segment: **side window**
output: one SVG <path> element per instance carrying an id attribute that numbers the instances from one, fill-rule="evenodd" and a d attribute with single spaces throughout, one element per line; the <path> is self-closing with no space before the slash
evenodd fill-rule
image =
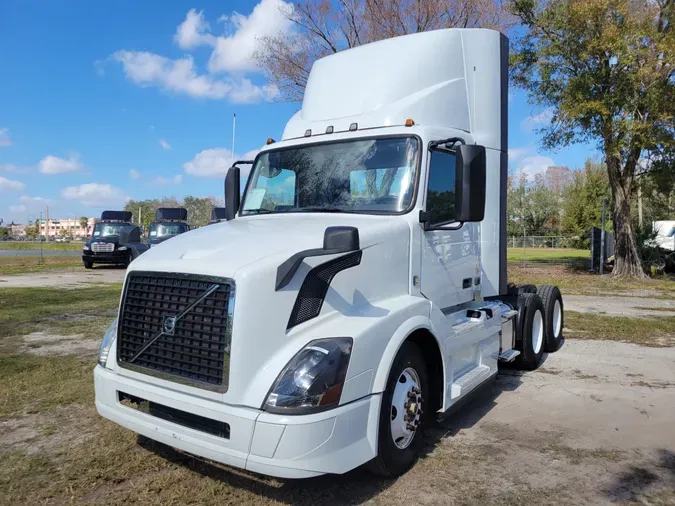
<path id="1" fill-rule="evenodd" d="M 436 225 L 451 222 L 455 220 L 455 154 L 438 151 L 432 151 L 429 171 L 426 209 L 430 214 L 431 219 L 429 224 Z"/>

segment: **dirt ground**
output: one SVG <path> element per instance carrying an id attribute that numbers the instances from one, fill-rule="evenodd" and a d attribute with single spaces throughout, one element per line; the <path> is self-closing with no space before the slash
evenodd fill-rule
<path id="1" fill-rule="evenodd" d="M 99 267 L 89 270 L 82 269 L 75 271 L 50 272 L 0 276 L 0 288 L 19 288 L 42 287 L 75 288 L 98 283 L 120 283 L 124 281 L 126 269 L 111 267 Z"/>
<path id="2" fill-rule="evenodd" d="M 557 353 L 547 356 L 539 371 L 524 373 L 506 370 L 470 403 L 430 429 L 426 436 L 426 454 L 410 472 L 398 480 L 377 480 L 361 468 L 342 476 L 329 476 L 303 481 L 274 480 L 202 462 L 153 442 L 131 445 L 130 459 L 148 463 L 126 479 L 97 484 L 94 490 L 70 497 L 78 504 L 113 502 L 241 504 L 375 504 L 379 505 L 440 504 L 675 504 L 675 348 L 650 348 L 626 343 L 568 340 Z M 77 454 L 94 441 L 101 430 L 113 430 L 113 425 L 98 418 L 91 405 L 68 410 L 59 408 L 51 415 L 36 413 L 0 422 L 0 454 L 55 455 Z M 75 336 L 69 336 L 60 346 L 55 336 L 31 335 L 23 339 L 33 354 L 73 354 Z M 208 497 L 189 493 L 194 486 L 210 490 Z M 115 427 L 126 441 L 135 437 L 130 432 Z M 58 429 L 45 431 L 44 426 L 57 420 Z M 156 491 L 156 497 L 138 496 L 147 489 Z M 89 343 L 84 343 L 79 355 L 85 354 Z M 96 451 L 107 452 L 105 444 Z"/>
<path id="3" fill-rule="evenodd" d="M 577 295 L 566 295 L 564 298 L 565 309 L 571 311 L 600 314 L 610 316 L 639 317 L 658 317 L 675 316 L 675 299 L 660 299 L 644 297 L 630 296 L 599 296 Z"/>

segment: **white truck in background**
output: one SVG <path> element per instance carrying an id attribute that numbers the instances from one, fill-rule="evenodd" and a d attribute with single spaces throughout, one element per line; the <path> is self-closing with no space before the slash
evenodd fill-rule
<path id="1" fill-rule="evenodd" d="M 479 29 L 449 29 L 405 36 L 358 47 L 318 60 L 312 68 L 301 109 L 287 124 L 281 142 L 270 140 L 257 156 L 240 200 L 238 166 L 230 169 L 226 178 L 226 221 L 183 234 L 137 258 L 128 269 L 117 319 L 104 336 L 95 373 L 96 406 L 101 415 L 149 438 L 205 458 L 266 475 L 294 478 L 346 472 L 365 463 L 379 475 L 398 476 L 415 464 L 426 421 L 447 412 L 497 374 L 500 360 L 528 370 L 537 369 L 543 353 L 557 351 L 562 339 L 563 303 L 557 287 L 512 286 L 506 279 L 507 91 L 508 40 L 498 32 Z"/>

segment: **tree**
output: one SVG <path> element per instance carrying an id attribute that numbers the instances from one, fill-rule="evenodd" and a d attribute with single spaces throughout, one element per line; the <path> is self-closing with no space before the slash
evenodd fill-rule
<path id="1" fill-rule="evenodd" d="M 574 171 L 572 182 L 565 191 L 563 198 L 563 208 L 562 227 L 566 234 L 574 235 L 579 237 L 581 246 L 586 247 L 590 246 L 589 234 L 592 227 L 600 227 L 602 223 L 602 200 L 611 201 L 611 194 L 607 171 L 605 165 L 591 160 L 586 160 L 583 170 Z M 607 221 L 606 227 L 611 227 L 611 222 Z"/>
<path id="2" fill-rule="evenodd" d="M 509 193 L 507 197 L 507 213 L 509 217 L 506 231 L 513 235 L 548 235 L 554 230 L 559 212 L 559 204 L 558 199 L 554 192 L 546 186 L 544 177 L 538 173 L 533 181 L 528 183 L 526 176 L 521 177 L 518 185 L 514 185 L 512 181 L 509 181 Z"/>
<path id="3" fill-rule="evenodd" d="M 4 238 L 8 236 L 9 235 L 9 231 L 7 227 L 0 227 L 0 238 Z"/>
<path id="4" fill-rule="evenodd" d="M 184 198 L 183 206 L 188 212 L 188 217 L 189 221 L 192 226 L 203 226 L 209 223 L 212 209 L 215 205 L 215 199 L 209 197 L 203 198 L 188 196 Z"/>
<path id="5" fill-rule="evenodd" d="M 147 229 L 155 218 L 155 212 L 158 207 L 160 207 L 160 202 L 157 199 L 151 200 L 136 201 L 132 200 L 128 201 L 123 210 L 132 212 L 132 219 L 134 223 L 145 229 Z M 139 211 L 141 216 L 139 222 Z"/>
<path id="6" fill-rule="evenodd" d="M 552 118 L 550 125 L 542 129 L 544 147 L 555 148 L 578 142 L 595 142 L 603 154 L 612 194 L 612 212 L 615 236 L 615 275 L 644 277 L 631 216 L 631 200 L 635 175 L 641 159 L 647 150 L 661 151 L 674 145 L 675 84 L 674 79 L 675 33 L 672 29 L 673 0 L 512 0 L 511 9 L 526 28 L 514 42 L 512 54 L 512 77 L 516 85 L 526 89 L 532 102 L 549 108 Z"/>
<path id="7" fill-rule="evenodd" d="M 256 58 L 260 67 L 265 70 L 271 83 L 276 85 L 285 99 L 291 101 L 300 101 L 313 63 L 318 59 L 337 52 L 371 42 L 401 35 L 451 27 L 480 27 L 504 30 L 513 24 L 513 17 L 502 8 L 498 0 L 299 0 L 292 5 L 280 3 L 281 13 L 295 24 L 294 33 L 264 37 L 260 39 Z"/>

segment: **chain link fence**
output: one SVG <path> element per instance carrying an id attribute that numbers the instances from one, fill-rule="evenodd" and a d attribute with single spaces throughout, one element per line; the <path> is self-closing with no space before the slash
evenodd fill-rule
<path id="1" fill-rule="evenodd" d="M 507 252 L 509 263 L 514 266 L 530 267 L 534 266 L 559 265 L 582 269 L 590 269 L 591 250 L 584 247 L 588 241 L 583 238 L 571 236 L 510 236 L 508 240 Z"/>

